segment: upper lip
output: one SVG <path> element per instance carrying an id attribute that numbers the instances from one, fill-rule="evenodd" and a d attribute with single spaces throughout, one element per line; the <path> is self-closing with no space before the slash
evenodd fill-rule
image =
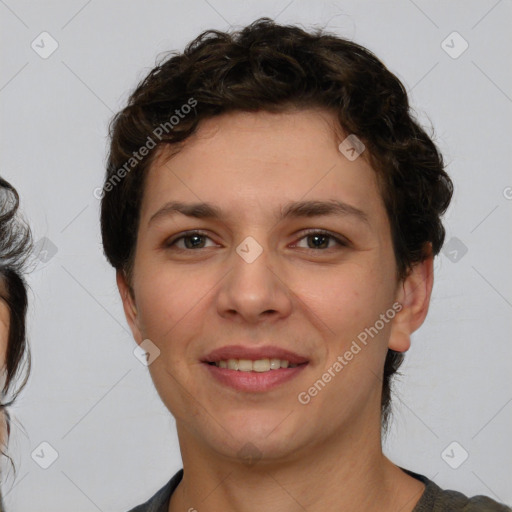
<path id="1" fill-rule="evenodd" d="M 242 359 L 255 360 L 268 358 L 269 359 L 277 359 L 286 360 L 293 364 L 298 364 L 307 363 L 308 359 L 291 351 L 281 348 L 273 346 L 249 347 L 238 345 L 231 345 L 218 348 L 209 353 L 203 360 L 203 362 L 214 362 L 231 359 Z"/>

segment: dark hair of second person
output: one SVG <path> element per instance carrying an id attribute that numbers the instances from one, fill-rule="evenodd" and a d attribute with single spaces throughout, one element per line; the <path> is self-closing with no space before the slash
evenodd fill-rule
<path id="1" fill-rule="evenodd" d="M 1 397 L 0 402 L 0 417 L 1 421 L 0 440 L 2 454 L 6 456 L 5 446 L 9 437 L 11 428 L 8 407 L 14 400 L 26 383 L 30 370 L 30 355 L 27 342 L 26 323 L 26 318 L 28 306 L 27 285 L 24 276 L 25 269 L 30 253 L 32 241 L 30 227 L 19 217 L 19 196 L 15 188 L 8 182 L 0 176 L 0 298 L 2 337 L 0 347 Z"/>

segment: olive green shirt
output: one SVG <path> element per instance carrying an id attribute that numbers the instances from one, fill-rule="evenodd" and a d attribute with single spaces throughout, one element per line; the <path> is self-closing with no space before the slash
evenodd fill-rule
<path id="1" fill-rule="evenodd" d="M 408 470 L 401 468 L 409 475 L 419 480 L 425 484 L 425 489 L 420 499 L 413 510 L 413 512 L 512 512 L 512 508 L 497 502 L 485 496 L 480 495 L 469 498 L 463 494 L 459 492 L 451 490 L 444 490 L 426 477 Z M 164 487 L 145 503 L 130 510 L 129 512 L 168 512 L 170 500 L 172 494 L 182 479 L 183 475 L 183 469 L 180 469 Z"/>

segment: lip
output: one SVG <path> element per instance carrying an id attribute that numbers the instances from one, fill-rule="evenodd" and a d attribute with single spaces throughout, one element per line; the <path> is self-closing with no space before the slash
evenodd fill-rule
<path id="1" fill-rule="evenodd" d="M 272 346 L 250 347 L 245 347 L 241 345 L 231 345 L 218 348 L 209 353 L 202 361 L 205 363 L 231 359 L 242 359 L 255 360 L 267 358 L 272 359 L 272 358 L 286 360 L 293 364 L 301 364 L 309 362 L 307 358 L 288 350 L 278 347 Z M 272 370 L 272 372 L 277 372 L 280 370 Z M 229 370 L 236 372 L 238 370 Z"/>
<path id="2" fill-rule="evenodd" d="M 265 392 L 285 383 L 298 376 L 308 364 L 304 363 L 294 368 L 281 368 L 264 372 L 256 372 L 252 371 L 248 372 L 228 369 L 219 367 L 203 362 L 202 364 L 213 378 L 223 385 L 228 386 L 238 391 L 257 393 Z"/>

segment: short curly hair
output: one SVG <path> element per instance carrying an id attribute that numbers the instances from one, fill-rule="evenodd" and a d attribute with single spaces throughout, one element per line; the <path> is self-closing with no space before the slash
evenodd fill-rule
<path id="1" fill-rule="evenodd" d="M 346 133 L 355 135 L 365 144 L 369 161 L 375 171 L 390 223 L 398 279 L 404 279 L 412 267 L 432 254 L 437 255 L 446 235 L 440 217 L 446 210 L 453 194 L 453 185 L 445 171 L 442 156 L 434 143 L 414 118 L 410 108 L 406 91 L 399 79 L 369 50 L 355 43 L 319 29 L 309 32 L 297 26 L 282 26 L 267 18 L 260 18 L 245 28 L 229 33 L 208 29 L 187 45 L 183 53 L 172 52 L 145 77 L 131 95 L 125 108 L 115 115 L 110 124 L 110 147 L 104 186 L 99 190 L 101 199 L 101 226 L 104 251 L 108 260 L 115 268 L 124 271 L 130 282 L 137 236 L 138 222 L 145 177 L 161 145 L 173 146 L 177 151 L 203 120 L 232 111 L 257 111 L 282 112 L 292 109 L 320 108 L 335 112 L 340 126 Z M 390 402 L 390 379 L 402 362 L 404 354 L 389 350 L 383 370 L 382 425 L 387 425 Z M 148 153 L 142 159 L 138 153 Z"/>

